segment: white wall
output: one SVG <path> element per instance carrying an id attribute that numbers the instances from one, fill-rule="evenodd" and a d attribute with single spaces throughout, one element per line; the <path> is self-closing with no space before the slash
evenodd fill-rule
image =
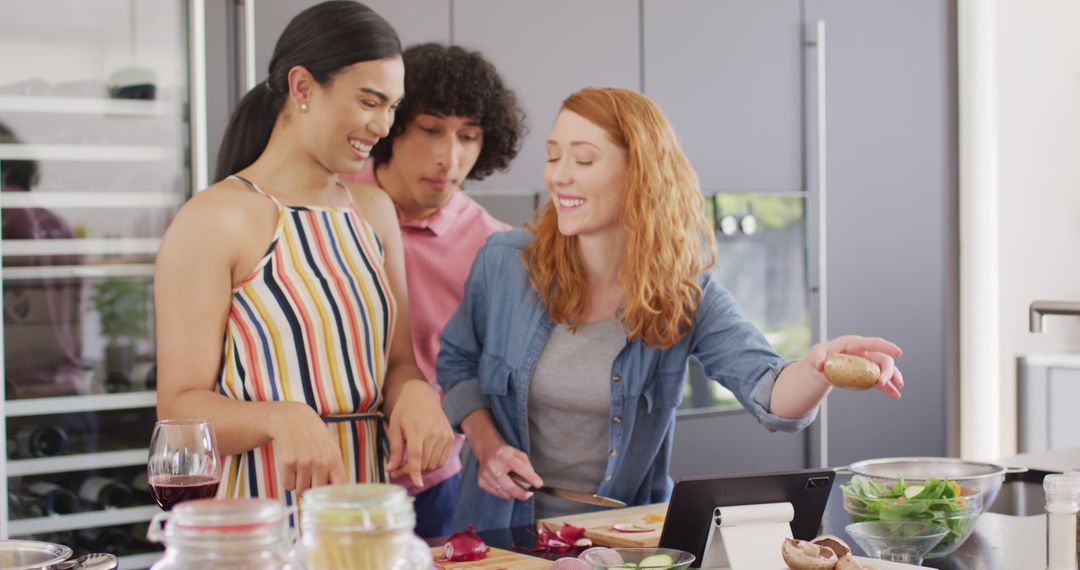
<path id="1" fill-rule="evenodd" d="M 1028 333 L 1027 307 L 1033 299 L 1080 301 L 1080 32 L 1080 3 L 1075 0 L 997 0 L 997 55 L 1000 227 L 1000 350 L 997 356 L 1001 369 L 1001 455 L 1016 453 L 1016 356 L 1027 353 L 1080 352 L 1080 319 L 1049 317 L 1045 334 Z"/>

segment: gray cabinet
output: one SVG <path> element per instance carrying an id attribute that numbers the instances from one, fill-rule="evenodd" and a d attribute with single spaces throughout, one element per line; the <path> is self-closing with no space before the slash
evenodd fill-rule
<path id="1" fill-rule="evenodd" d="M 802 145 L 802 100 L 800 2 L 795 0 L 644 0 L 643 51 L 644 91 L 660 105 L 673 124 L 684 149 L 698 173 L 704 191 L 749 191 L 772 190 L 792 191 L 803 190 Z"/>
<path id="2" fill-rule="evenodd" d="M 542 2 L 495 0 L 455 0 L 453 14 L 454 44 L 479 50 L 497 67 L 504 79 L 517 94 L 527 115 L 527 123 L 530 130 L 520 154 L 508 172 L 494 175 L 479 183 L 469 183 L 469 189 L 508 191 L 534 191 L 543 189 L 544 143 L 563 99 L 573 92 L 587 86 L 611 86 L 640 89 L 639 8 L 638 3 L 621 0 L 546 0 Z"/>
<path id="3" fill-rule="evenodd" d="M 450 39 L 450 0 L 362 0 L 366 4 L 389 22 L 397 32 L 404 48 L 416 43 L 431 42 L 447 43 Z M 254 1 L 256 81 L 265 79 L 275 43 L 289 21 L 299 12 L 317 2 L 306 0 L 278 1 L 269 2 Z"/>
<path id="4" fill-rule="evenodd" d="M 1018 450 L 1022 453 L 1038 452 L 1059 449 L 1066 449 L 1080 446 L 1080 415 L 1076 411 L 1080 396 L 1080 357 L 1074 354 L 1060 355 L 1028 355 L 1018 359 Z"/>
<path id="5" fill-rule="evenodd" d="M 883 336 L 903 346 L 904 356 L 898 361 L 906 381 L 903 399 L 897 403 L 878 393 L 833 392 L 829 400 L 828 443 L 830 463 L 841 464 L 871 457 L 911 455 L 946 455 L 948 439 L 947 415 L 958 408 L 951 404 L 949 386 L 958 384 L 958 279 L 955 3 L 932 0 L 806 0 L 807 29 L 819 18 L 827 23 L 827 133 L 828 137 L 827 259 L 828 335 L 855 334 Z M 814 50 L 806 50 L 808 75 L 814 71 Z M 808 141 L 815 141 L 812 121 Z M 808 156 L 817 156 L 813 143 Z"/>

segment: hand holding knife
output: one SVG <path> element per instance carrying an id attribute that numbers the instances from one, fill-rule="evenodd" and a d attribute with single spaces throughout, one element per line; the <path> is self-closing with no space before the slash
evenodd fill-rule
<path id="1" fill-rule="evenodd" d="M 628 506 L 624 502 L 614 499 L 593 494 L 565 489 L 545 486 L 543 487 L 534 487 L 517 473 L 511 472 L 508 475 L 513 482 L 528 492 L 539 492 L 553 495 L 571 501 L 592 505 L 613 508 L 620 508 Z"/>

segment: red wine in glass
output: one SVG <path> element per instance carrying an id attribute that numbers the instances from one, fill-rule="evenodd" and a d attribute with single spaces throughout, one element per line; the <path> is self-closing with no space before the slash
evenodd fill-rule
<path id="1" fill-rule="evenodd" d="M 177 419 L 173 420 L 159 420 L 155 425 L 150 445 L 147 471 L 148 481 L 152 496 L 161 508 L 169 510 L 181 501 L 214 497 L 221 479 L 220 459 L 213 430 L 208 421 L 196 419 Z"/>
<path id="2" fill-rule="evenodd" d="M 149 485 L 151 493 L 158 505 L 165 510 L 170 510 L 177 504 L 184 501 L 209 498 L 213 498 L 216 494 L 220 482 L 220 478 L 198 475 L 158 475 L 149 479 Z"/>

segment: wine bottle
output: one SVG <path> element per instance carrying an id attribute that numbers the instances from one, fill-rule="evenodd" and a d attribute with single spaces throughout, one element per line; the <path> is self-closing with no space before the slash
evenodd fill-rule
<path id="1" fill-rule="evenodd" d="M 145 469 L 141 469 L 132 476 L 130 486 L 133 491 L 135 500 L 141 504 L 152 504 L 154 500 L 150 490 L 148 473 Z"/>
<path id="2" fill-rule="evenodd" d="M 94 475 L 85 479 L 79 488 L 79 497 L 91 505 L 99 509 L 122 508 L 131 506 L 133 499 L 132 489 L 127 485 L 113 478 Z"/>
<path id="3" fill-rule="evenodd" d="M 89 552 L 103 552 L 119 556 L 127 550 L 130 543 L 129 533 L 120 528 L 114 527 L 90 528 L 77 531 L 77 543 L 80 548 Z"/>
<path id="4" fill-rule="evenodd" d="M 45 457 L 59 455 L 66 450 L 69 439 L 68 433 L 63 427 L 45 424 L 36 426 L 28 425 L 17 427 L 8 438 L 8 457 L 13 459 L 18 458 Z"/>
<path id="5" fill-rule="evenodd" d="M 9 512 L 13 519 L 35 518 L 45 516 L 45 508 L 43 502 L 40 498 L 17 492 L 9 491 L 8 495 L 9 505 Z"/>
<path id="6" fill-rule="evenodd" d="M 25 486 L 29 494 L 42 500 L 46 515 L 72 514 L 78 511 L 78 498 L 73 492 L 54 483 L 43 481 L 38 481 Z"/>

